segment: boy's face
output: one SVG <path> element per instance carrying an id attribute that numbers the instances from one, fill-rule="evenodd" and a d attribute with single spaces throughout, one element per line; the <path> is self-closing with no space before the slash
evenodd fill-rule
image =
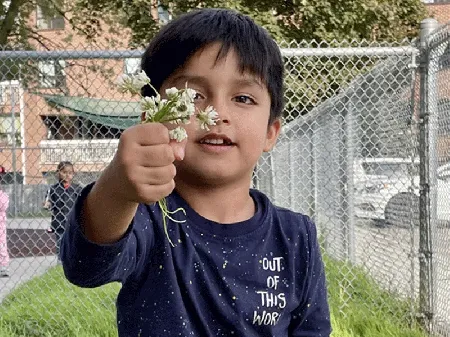
<path id="1" fill-rule="evenodd" d="M 232 48 L 221 61 L 216 61 L 221 44 L 217 43 L 208 46 L 192 56 L 183 69 L 176 72 L 164 82 L 161 89 L 162 94 L 168 88 L 173 87 L 184 88 L 187 82 L 189 87 L 197 90 L 196 104 L 197 108 L 204 109 L 209 105 L 213 106 L 218 113 L 220 120 L 216 126 L 211 126 L 209 131 L 199 129 L 198 125 L 194 119 L 185 127 L 188 135 L 184 160 L 177 163 L 177 178 L 187 182 L 210 185 L 243 183 L 249 184 L 253 169 L 261 155 L 263 151 L 268 151 L 274 146 L 280 130 L 280 120 L 268 125 L 271 100 L 266 86 L 254 75 L 240 72 L 238 58 Z"/>

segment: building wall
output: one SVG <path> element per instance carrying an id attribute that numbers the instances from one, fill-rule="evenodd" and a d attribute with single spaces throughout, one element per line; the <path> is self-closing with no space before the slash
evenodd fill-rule
<path id="1" fill-rule="evenodd" d="M 32 92 L 36 91 L 47 94 L 78 96 L 98 98 L 117 99 L 122 99 L 123 95 L 117 92 L 114 83 L 118 76 L 123 73 L 124 65 L 123 60 L 103 59 L 74 59 L 66 60 L 64 69 L 67 87 L 42 88 L 37 81 L 29 84 L 29 90 L 24 90 L 21 100 L 23 105 L 24 148 L 14 150 L 5 148 L 0 154 L 0 161 L 7 171 L 12 171 L 14 160 L 16 170 L 26 175 L 25 180 L 27 184 L 45 183 L 43 176 L 45 172 L 54 171 L 57 163 L 48 163 L 42 162 L 41 149 L 43 143 L 47 138 L 47 129 L 43 121 L 46 116 L 59 116 L 64 115 L 73 116 L 72 112 L 64 109 L 51 108 L 42 97 Z M 102 28 L 106 33 L 93 42 L 76 33 L 66 21 L 64 29 L 58 29 L 38 30 L 45 44 L 43 45 L 33 42 L 35 49 L 40 51 L 51 50 L 97 50 L 120 49 L 126 50 L 130 34 L 126 29 L 119 32 L 109 32 L 106 26 Z M 77 170 L 86 172 L 101 170 L 106 163 L 78 163 Z M 30 16 L 29 24 L 36 28 L 36 13 Z M 62 160 L 71 158 L 71 150 L 67 149 L 67 157 L 61 156 Z M 36 60 L 29 60 L 38 68 Z M 69 127 L 62 133 L 71 131 Z"/>
<path id="2" fill-rule="evenodd" d="M 427 4 L 428 11 L 431 17 L 432 17 L 439 21 L 440 23 L 444 24 L 450 21 L 450 2 L 446 3 Z"/>

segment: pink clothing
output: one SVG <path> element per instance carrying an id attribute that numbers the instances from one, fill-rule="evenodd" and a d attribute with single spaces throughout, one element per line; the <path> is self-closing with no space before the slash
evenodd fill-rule
<path id="1" fill-rule="evenodd" d="M 6 219 L 6 211 L 9 205 L 9 197 L 5 192 L 0 190 L 0 267 L 7 267 L 9 264 L 9 255 L 7 250 Z"/>

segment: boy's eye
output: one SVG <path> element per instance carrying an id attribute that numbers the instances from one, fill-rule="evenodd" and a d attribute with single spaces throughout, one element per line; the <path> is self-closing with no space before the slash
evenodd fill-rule
<path id="1" fill-rule="evenodd" d="M 194 99 L 196 101 L 200 99 L 203 99 L 204 98 L 203 95 L 198 92 L 196 92 Z"/>
<path id="2" fill-rule="evenodd" d="M 249 96 L 245 95 L 239 95 L 234 98 L 235 101 L 239 103 L 250 104 L 256 104 L 255 100 Z"/>

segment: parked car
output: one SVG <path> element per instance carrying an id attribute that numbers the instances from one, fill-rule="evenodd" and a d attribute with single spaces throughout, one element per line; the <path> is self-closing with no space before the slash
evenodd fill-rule
<path id="1" fill-rule="evenodd" d="M 366 158 L 355 160 L 354 165 L 354 200 L 355 214 L 359 217 L 380 220 L 389 225 L 408 226 L 412 223 L 418 226 L 419 220 L 419 160 L 413 162 L 409 159 L 395 158 Z M 437 168 L 437 220 L 439 224 L 450 224 L 450 163 Z"/>
<path id="2" fill-rule="evenodd" d="M 441 166 L 437 170 L 438 189 L 437 206 L 437 216 L 439 223 L 450 224 L 450 162 L 446 164 Z"/>

